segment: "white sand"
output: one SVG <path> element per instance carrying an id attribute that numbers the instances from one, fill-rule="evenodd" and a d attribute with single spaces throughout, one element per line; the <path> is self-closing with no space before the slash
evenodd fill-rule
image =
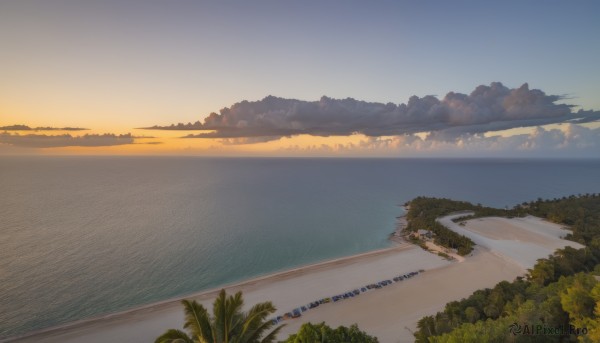
<path id="1" fill-rule="evenodd" d="M 563 226 L 545 221 L 539 218 L 529 216 L 525 218 L 509 218 L 492 217 L 469 220 L 464 227 L 451 221 L 465 214 L 455 214 L 438 219 L 439 222 L 457 232 L 470 238 L 478 245 L 488 249 L 493 253 L 518 265 L 525 269 L 532 268 L 538 259 L 548 257 L 557 249 L 569 246 L 576 248 L 582 248 L 582 244 L 562 239 L 569 231 L 562 229 Z"/>
<path id="2" fill-rule="evenodd" d="M 416 322 L 426 315 L 431 315 L 443 309 L 446 303 L 453 300 L 458 300 L 468 296 L 477 289 L 491 287 L 503 280 L 511 280 L 524 273 L 521 268 L 481 249 L 477 249 L 472 256 L 462 263 L 453 263 L 445 267 L 426 271 L 416 277 L 352 299 L 320 308 L 316 311 L 311 311 L 298 320 L 291 320 L 284 333 L 294 333 L 303 322 L 327 322 L 330 326 L 358 324 L 360 329 L 377 336 L 382 343 L 395 342 L 413 342 L 414 338 L 410 332 L 416 330 Z"/>
<path id="3" fill-rule="evenodd" d="M 439 220 L 451 228 L 472 238 L 479 245 L 472 256 L 461 262 L 450 263 L 417 247 L 405 245 L 304 267 L 226 287 L 228 292 L 243 290 L 247 306 L 270 299 L 279 310 L 276 314 L 281 314 L 299 306 L 321 298 L 334 295 L 401 274 L 420 269 L 427 271 L 410 279 L 339 302 L 323 305 L 304 313 L 301 318 L 288 320 L 280 339 L 296 331 L 303 322 L 325 322 L 333 326 L 357 323 L 361 329 L 378 337 L 382 343 L 393 342 L 412 342 L 413 338 L 409 330 L 415 330 L 417 321 L 423 316 L 433 314 L 442 309 L 447 302 L 468 296 L 475 290 L 493 286 L 501 280 L 513 280 L 516 276 L 523 275 L 536 259 L 545 257 L 559 247 L 578 244 L 558 238 L 566 233 L 555 225 L 532 217 L 521 219 L 488 218 L 469 221 L 464 227 L 454 224 L 449 216 Z M 169 328 L 182 328 L 183 312 L 178 300 L 172 300 L 138 309 L 49 330 L 18 340 L 24 342 L 149 342 Z M 214 290 L 193 296 L 209 308 L 218 290 Z"/>
<path id="4" fill-rule="evenodd" d="M 355 289 L 371 283 L 421 269 L 430 269 L 448 265 L 450 263 L 417 247 L 407 244 L 308 266 L 252 280 L 225 288 L 229 292 L 243 290 L 246 303 L 248 307 L 258 302 L 271 300 L 278 309 L 277 314 L 282 314 L 297 307 L 319 299 Z M 127 342 L 149 342 L 169 328 L 181 328 L 183 321 L 183 311 L 179 301 L 174 300 L 130 311 L 45 332 L 18 340 L 25 342 L 39 342 L 39 338 L 46 342 L 104 342 L 117 340 Z M 219 289 L 188 297 L 196 299 L 209 308 Z M 414 282 L 418 277 L 407 281 Z"/>

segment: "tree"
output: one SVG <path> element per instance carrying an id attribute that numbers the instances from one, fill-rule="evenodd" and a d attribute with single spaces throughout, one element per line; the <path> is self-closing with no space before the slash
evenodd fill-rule
<path id="1" fill-rule="evenodd" d="M 467 307 L 465 311 L 465 317 L 466 317 L 468 322 L 471 323 L 473 323 L 479 320 L 480 316 L 479 312 L 478 311 L 475 307 L 469 306 L 471 307 Z"/>
<path id="2" fill-rule="evenodd" d="M 470 323 L 464 324 L 458 327 L 451 332 L 438 336 L 430 337 L 428 342 L 439 343 L 488 343 L 511 342 L 512 338 L 508 330 L 512 318 L 507 317 L 496 320 L 489 319 L 485 321 L 480 320 L 472 324 Z"/>
<path id="3" fill-rule="evenodd" d="M 527 203 L 516 211 L 504 214 L 485 209 L 479 210 L 475 209 L 475 217 L 482 215 L 523 215 L 527 213 L 548 219 L 552 219 L 568 226 L 573 232 L 565 238 L 587 246 L 582 249 L 575 249 L 567 246 L 545 259 L 540 259 L 530 271 L 527 278 L 519 278 L 511 283 L 501 282 L 492 289 L 479 290 L 469 297 L 458 302 L 448 303 L 443 311 L 433 316 L 427 316 L 419 321 L 415 335 L 417 343 L 449 342 L 562 342 L 579 340 L 581 342 L 600 342 L 600 283 L 595 280 L 594 275 L 600 275 L 600 196 L 593 194 L 589 196 L 573 196 L 544 201 L 540 199 Z M 572 325 L 577 329 L 586 329 L 576 334 L 554 335 L 510 335 L 507 329 L 512 323 L 568 328 Z M 420 212 L 427 213 L 427 207 Z M 411 201 L 411 210 L 415 207 Z M 479 313 L 479 319 L 473 322 L 477 316 Z M 587 274 L 576 274 L 582 272 Z"/>
<path id="4" fill-rule="evenodd" d="M 303 324 L 297 333 L 289 336 L 283 343 L 378 343 L 378 339 L 360 330 L 356 324 L 352 325 L 349 327 L 340 326 L 336 329 L 332 329 L 323 322 L 318 324 L 307 323 Z"/>
<path id="5" fill-rule="evenodd" d="M 426 316 L 418 321 L 417 326 L 418 331 L 414 335 L 416 339 L 415 342 L 420 343 L 424 343 L 429 342 L 429 337 L 437 335 L 436 326 L 436 319 L 432 316 Z"/>
<path id="6" fill-rule="evenodd" d="M 213 316 L 209 315 L 208 311 L 196 301 L 182 300 L 184 306 L 185 316 L 184 328 L 187 332 L 174 329 L 170 329 L 156 339 L 154 343 L 273 343 L 283 324 L 268 332 L 275 324 L 266 318 L 277 310 L 271 302 L 265 302 L 254 305 L 248 312 L 242 312 L 243 302 L 242 293 L 238 291 L 235 295 L 227 297 L 225 290 L 221 290 L 213 305 Z"/>
<path id="7" fill-rule="evenodd" d="M 541 286 L 542 286 L 553 280 L 555 276 L 555 272 L 553 263 L 549 260 L 545 259 L 540 259 L 536 264 L 533 269 L 529 269 L 529 276 L 531 281 Z"/>
<path id="8" fill-rule="evenodd" d="M 597 282 L 591 275 L 581 273 L 576 275 L 572 286 L 568 287 L 561 295 L 561 303 L 563 308 L 569 315 L 572 320 L 579 320 L 585 318 L 589 318 L 593 316 L 596 303 L 595 299 L 593 297 L 591 292 Z"/>

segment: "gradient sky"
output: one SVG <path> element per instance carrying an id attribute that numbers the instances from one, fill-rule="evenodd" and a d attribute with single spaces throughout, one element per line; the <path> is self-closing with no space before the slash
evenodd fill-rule
<path id="1" fill-rule="evenodd" d="M 256 101 L 268 95 L 314 101 L 323 96 L 381 102 L 406 103 L 410 96 L 436 95 L 441 98 L 450 91 L 468 94 L 479 85 L 498 81 L 512 89 L 526 83 L 549 94 L 568 96 L 559 102 L 580 106 L 573 109 L 600 110 L 600 2 L 596 1 L 296 1 L 220 1 L 36 0 L 0 0 L 0 125 L 25 124 L 31 126 L 75 126 L 91 128 L 94 133 L 125 133 L 178 136 L 171 133 L 133 131 L 138 127 L 202 120 L 209 114 L 243 100 Z M 364 137 L 329 138 L 297 137 L 264 144 L 268 151 L 288 151 L 364 142 Z M 261 145 L 231 148 L 215 140 L 202 140 L 197 147 L 214 151 L 259 151 Z M 195 148 L 188 141 L 178 143 L 174 137 L 168 145 L 171 150 Z M 153 145 L 126 151 L 160 151 L 163 147 Z M 590 144 L 596 144 L 595 131 Z"/>

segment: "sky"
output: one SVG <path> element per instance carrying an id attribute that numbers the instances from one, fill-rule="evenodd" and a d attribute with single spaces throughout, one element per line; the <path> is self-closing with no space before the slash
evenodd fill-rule
<path id="1" fill-rule="evenodd" d="M 90 129 L 82 131 L 50 130 L 0 130 L 0 154 L 171 154 L 255 156 L 553 156 L 600 157 L 600 125 L 595 121 L 600 110 L 600 22 L 598 1 L 304 1 L 0 0 L 0 126 L 25 125 L 32 127 L 76 127 Z M 143 127 L 166 127 L 187 122 L 200 124 L 181 130 L 139 130 Z M 479 96 L 486 91 L 493 93 L 496 106 Z M 578 114 L 578 124 L 568 116 Z"/>

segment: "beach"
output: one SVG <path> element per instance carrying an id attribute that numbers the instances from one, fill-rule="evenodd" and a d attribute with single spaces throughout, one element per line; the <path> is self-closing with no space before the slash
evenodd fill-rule
<path id="1" fill-rule="evenodd" d="M 569 245 L 577 247 L 575 243 L 560 238 L 568 232 L 557 225 L 533 217 L 509 219 L 503 218 L 483 218 L 467 221 L 465 225 L 451 224 L 452 215 L 439 219 L 442 223 L 473 238 L 478 244 L 472 254 L 460 262 L 451 262 L 413 245 L 402 243 L 393 247 L 292 269 L 224 287 L 228 293 L 243 291 L 246 308 L 263 301 L 272 301 L 278 309 L 275 315 L 281 315 L 302 305 L 413 271 L 425 270 L 414 277 L 334 303 L 325 304 L 303 313 L 302 317 L 283 321 L 287 324 L 280 334 L 280 340 L 295 332 L 305 322 L 325 322 L 330 326 L 358 324 L 361 330 L 378 337 L 381 342 L 411 342 L 417 321 L 425 315 L 431 315 L 442 309 L 447 302 L 464 298 L 477 289 L 492 287 L 498 282 L 524 275 L 537 258 L 544 258 L 555 249 Z M 182 329 L 183 311 L 178 298 L 144 307 L 46 330 L 15 340 L 21 342 L 105 342 L 109 341 L 150 342 L 166 330 L 172 328 Z M 184 297 L 197 300 L 210 309 L 220 288 Z"/>

